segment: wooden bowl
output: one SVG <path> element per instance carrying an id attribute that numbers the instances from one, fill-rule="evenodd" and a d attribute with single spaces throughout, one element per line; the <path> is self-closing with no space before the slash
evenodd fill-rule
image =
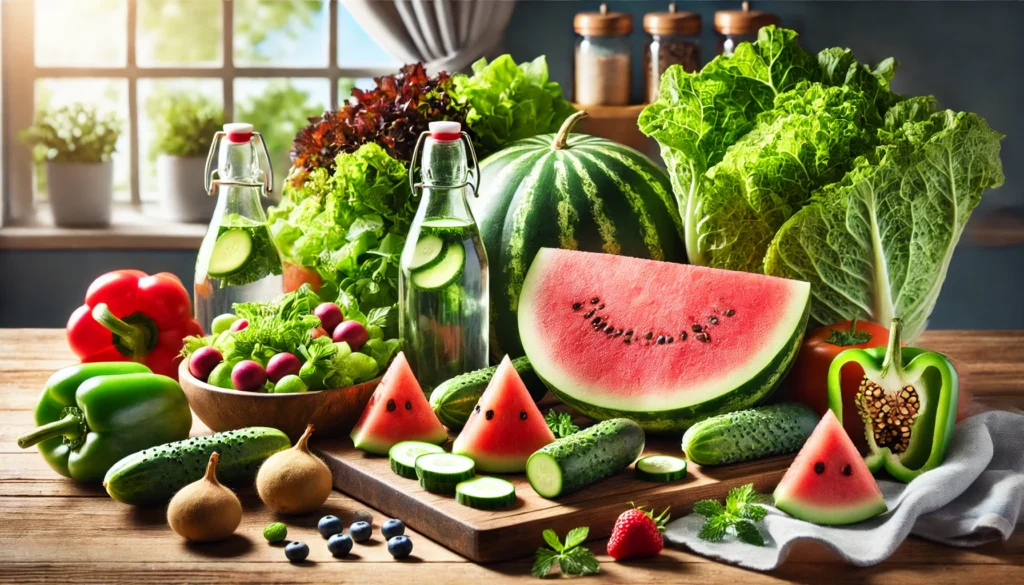
<path id="1" fill-rule="evenodd" d="M 310 423 L 315 426 L 315 436 L 320 438 L 348 434 L 361 414 L 382 377 L 351 387 L 301 393 L 277 394 L 258 393 L 219 388 L 196 379 L 189 373 L 186 359 L 179 368 L 179 381 L 193 413 L 214 432 L 228 431 L 251 426 L 264 426 L 279 429 L 295 441 Z"/>

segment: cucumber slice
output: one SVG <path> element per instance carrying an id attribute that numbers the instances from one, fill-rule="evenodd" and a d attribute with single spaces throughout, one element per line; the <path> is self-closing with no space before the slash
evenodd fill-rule
<path id="1" fill-rule="evenodd" d="M 389 450 L 389 459 L 391 468 L 396 474 L 409 479 L 417 479 L 415 464 L 417 458 L 423 454 L 432 453 L 444 453 L 443 448 L 437 445 L 419 441 L 404 441 L 396 444 Z"/>
<path id="2" fill-rule="evenodd" d="M 503 479 L 491 477 L 477 477 L 459 483 L 456 487 L 456 501 L 461 504 L 470 507 L 483 510 L 497 510 L 511 507 L 516 502 L 515 486 L 510 482 Z"/>
<path id="3" fill-rule="evenodd" d="M 637 478 L 645 481 L 664 482 L 676 481 L 685 478 L 687 471 L 687 461 L 676 457 L 664 455 L 652 455 L 642 458 L 636 463 L 635 470 Z"/>
<path id="4" fill-rule="evenodd" d="M 456 491 L 457 483 L 441 482 L 437 482 L 420 479 L 419 482 L 420 486 L 427 491 L 435 494 L 448 495 L 455 495 Z"/>
<path id="5" fill-rule="evenodd" d="M 411 281 L 414 286 L 423 290 L 441 290 L 458 279 L 462 274 L 465 263 L 465 250 L 461 242 L 452 242 L 446 246 L 444 256 L 437 265 L 411 273 Z"/>
<path id="6" fill-rule="evenodd" d="M 469 457 L 447 453 L 427 453 L 419 456 L 415 461 L 415 467 L 418 479 L 429 484 L 451 484 L 452 489 L 456 483 L 475 477 L 475 463 Z"/>
<path id="7" fill-rule="evenodd" d="M 445 240 L 435 235 L 431 235 L 427 234 L 420 237 L 415 246 L 409 269 L 415 271 L 428 268 L 434 266 L 442 261 L 446 252 Z"/>
<path id="8" fill-rule="evenodd" d="M 217 239 L 211 253 L 207 271 L 210 276 L 219 277 L 231 275 L 241 269 L 253 254 L 253 240 L 248 231 L 243 229 L 230 229 L 221 234 Z"/>

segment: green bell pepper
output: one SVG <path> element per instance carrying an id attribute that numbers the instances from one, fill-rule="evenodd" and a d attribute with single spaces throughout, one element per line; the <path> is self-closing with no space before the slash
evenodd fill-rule
<path id="1" fill-rule="evenodd" d="M 80 482 L 100 482 L 109 468 L 125 456 L 150 447 L 187 438 L 192 425 L 191 413 L 185 396 L 178 383 L 171 378 L 153 373 L 144 365 L 133 362 L 102 362 L 71 366 L 58 371 L 48 380 L 35 409 L 36 424 L 41 426 L 18 439 L 18 445 L 23 448 L 37 445 L 43 457 L 56 472 Z"/>
<path id="2" fill-rule="evenodd" d="M 858 414 L 864 421 L 869 453 L 864 460 L 873 474 L 883 469 L 900 482 L 909 482 L 922 473 L 935 468 L 943 462 L 952 436 L 957 413 L 958 392 L 958 375 L 952 363 L 942 354 L 917 348 L 901 347 L 901 320 L 893 319 L 887 347 L 847 350 L 837 355 L 830 366 L 828 377 L 829 407 L 842 422 L 842 407 L 841 370 L 846 363 L 855 362 L 866 372 L 856 396 Z"/>

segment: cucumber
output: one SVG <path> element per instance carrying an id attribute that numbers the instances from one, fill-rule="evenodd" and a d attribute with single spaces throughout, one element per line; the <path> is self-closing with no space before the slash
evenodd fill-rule
<path id="1" fill-rule="evenodd" d="M 444 425 L 451 429 L 456 430 L 464 426 L 497 369 L 497 365 L 490 367 L 465 373 L 450 379 L 437 386 L 430 394 L 430 404 L 435 414 Z M 513 366 L 519 374 L 534 400 L 539 401 L 547 393 L 547 388 L 534 371 L 528 357 L 524 356 L 511 361 Z"/>
<path id="2" fill-rule="evenodd" d="M 436 265 L 443 259 L 446 252 L 446 244 L 443 239 L 435 235 L 425 234 L 417 241 L 409 267 L 410 271 L 415 271 L 428 268 Z"/>
<path id="3" fill-rule="evenodd" d="M 252 237 L 246 229 L 229 229 L 221 234 L 217 239 L 211 253 L 207 271 L 210 276 L 218 277 L 229 276 L 242 268 L 252 255 L 253 249 L 253 242 Z"/>
<path id="4" fill-rule="evenodd" d="M 157 505 L 165 503 L 181 488 L 203 477 L 211 453 L 218 452 L 217 477 L 222 483 L 240 486 L 251 485 L 261 464 L 270 456 L 291 446 L 288 438 L 281 430 L 265 427 L 250 427 L 242 429 L 195 437 L 150 448 L 130 455 L 117 462 L 108 470 L 103 483 L 109 495 L 119 502 L 134 505 Z"/>
<path id="5" fill-rule="evenodd" d="M 652 455 L 641 458 L 635 465 L 636 478 L 646 481 L 665 482 L 677 481 L 686 477 L 687 465 L 686 460 L 671 456 L 663 455 Z"/>
<path id="6" fill-rule="evenodd" d="M 605 421 L 554 442 L 536 451 L 528 460 L 526 470 L 527 477 L 532 487 L 540 496 L 551 499 L 574 492 L 584 487 L 616 473 L 627 467 L 641 455 L 645 444 L 645 436 L 641 427 L 630 419 L 617 418 Z"/>
<path id="7" fill-rule="evenodd" d="M 516 501 L 515 487 L 510 481 L 493 477 L 477 477 L 458 483 L 455 490 L 456 501 L 461 504 L 470 507 L 483 510 L 497 510 L 511 507 Z"/>
<path id="8" fill-rule="evenodd" d="M 410 278 L 412 285 L 422 290 L 436 291 L 444 288 L 458 279 L 462 274 L 465 264 L 466 253 L 462 242 L 449 242 L 445 248 L 444 257 L 436 265 L 413 272 Z"/>
<path id="9" fill-rule="evenodd" d="M 682 448 L 689 460 L 700 465 L 719 465 L 754 459 L 796 451 L 803 445 L 818 423 L 819 417 L 806 405 L 795 403 L 784 403 L 733 412 L 705 419 L 689 428 L 683 435 Z"/>
<path id="10" fill-rule="evenodd" d="M 420 455 L 415 461 L 416 476 L 421 480 L 421 484 L 450 484 L 453 489 L 456 483 L 475 477 L 475 462 L 467 456 L 443 453 L 431 453 Z M 427 485 L 423 487 L 430 489 Z"/>
<path id="11" fill-rule="evenodd" d="M 391 469 L 397 474 L 408 479 L 417 479 L 417 475 L 415 465 L 416 459 L 421 455 L 429 453 L 444 453 L 443 448 L 437 445 L 420 441 L 403 441 L 396 444 L 388 452 Z"/>
<path id="12" fill-rule="evenodd" d="M 444 495 L 455 495 L 457 484 L 458 483 L 428 481 L 421 478 L 419 481 L 420 486 L 427 491 L 432 493 Z"/>

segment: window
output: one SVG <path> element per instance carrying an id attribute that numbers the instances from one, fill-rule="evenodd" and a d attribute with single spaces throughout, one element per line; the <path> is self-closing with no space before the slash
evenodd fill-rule
<path id="1" fill-rule="evenodd" d="M 78 102 L 119 114 L 125 127 L 114 157 L 115 200 L 137 204 L 156 198 L 155 157 L 151 150 L 154 99 L 169 92 L 182 91 L 202 95 L 223 106 L 225 119 L 252 122 L 265 136 L 279 182 L 286 174 L 291 141 L 308 117 L 337 106 L 353 87 L 372 85 L 372 77 L 394 71 L 399 65 L 366 35 L 337 0 L 14 0 L 2 3 L 4 26 L 3 44 L 5 85 L 25 89 L 5 95 L 5 146 L 18 139 L 18 132 L 30 123 L 36 110 Z M 7 148 L 5 191 L 9 199 L 34 191 L 36 199 L 46 199 L 44 173 L 35 172 L 25 148 Z"/>

